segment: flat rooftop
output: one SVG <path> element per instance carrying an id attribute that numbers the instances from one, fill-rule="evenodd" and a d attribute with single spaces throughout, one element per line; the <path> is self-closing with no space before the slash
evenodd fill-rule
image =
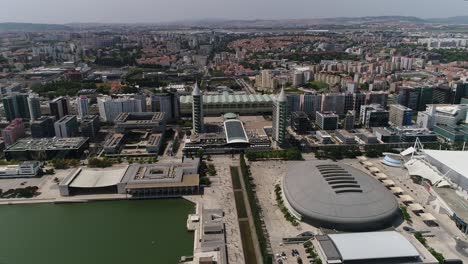
<path id="1" fill-rule="evenodd" d="M 468 221 L 468 202 L 462 197 L 457 194 L 456 194 L 455 190 L 448 188 L 433 188 L 441 197 L 454 212 L 457 216 L 465 221 Z"/>
<path id="2" fill-rule="evenodd" d="M 161 112 L 122 112 L 124 113 L 120 113 L 115 119 L 114 122 L 117 124 L 135 124 L 135 125 L 139 124 L 158 123 L 164 120 L 165 116 L 165 113 Z"/>
<path id="3" fill-rule="evenodd" d="M 199 186 L 199 176 L 196 172 L 199 166 L 198 162 L 194 161 L 195 162 L 174 163 L 138 164 L 132 164 L 126 172 L 124 177 L 122 178 L 122 182 L 127 182 L 127 188 L 133 189 L 140 188 L 182 187 L 181 186 Z"/>
<path id="4" fill-rule="evenodd" d="M 34 150 L 38 151 L 43 150 L 67 150 L 78 149 L 84 144 L 88 141 L 88 138 L 81 137 L 61 138 L 57 138 L 28 138 L 19 140 L 15 143 L 7 148 L 8 151 L 17 151 Z"/>
<path id="5" fill-rule="evenodd" d="M 399 233 L 394 231 L 385 231 L 381 232 L 370 232 L 358 233 L 336 234 L 327 235 L 333 243 L 342 259 L 346 264 L 346 261 L 371 260 L 386 259 L 409 258 L 420 258 L 420 255 L 416 248 L 403 236 Z M 332 251 L 332 255 L 335 255 L 336 253 Z"/>

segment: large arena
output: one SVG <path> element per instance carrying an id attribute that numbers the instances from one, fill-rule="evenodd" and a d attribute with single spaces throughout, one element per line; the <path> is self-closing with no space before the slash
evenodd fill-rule
<path id="1" fill-rule="evenodd" d="M 400 217 L 399 206 L 395 197 L 382 184 L 365 173 L 353 167 L 343 164 L 327 161 L 307 161 L 300 164 L 292 166 L 283 180 L 283 198 L 287 207 L 295 217 L 314 226 L 343 231 L 366 231 L 379 230 L 390 226 Z"/>

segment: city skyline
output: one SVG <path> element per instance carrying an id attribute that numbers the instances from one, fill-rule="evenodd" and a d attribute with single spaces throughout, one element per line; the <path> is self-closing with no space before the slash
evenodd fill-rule
<path id="1" fill-rule="evenodd" d="M 75 22 L 88 23 L 154 23 L 208 19 L 237 19 L 241 20 L 264 19 L 309 19 L 320 18 L 398 15 L 405 16 L 413 16 L 423 18 L 438 18 L 458 16 L 468 13 L 468 2 L 461 0 L 442 1 L 438 0 L 414 0 L 409 2 L 402 0 L 391 1 L 377 0 L 356 0 L 352 1 L 338 0 L 320 0 L 316 1 L 296 0 L 285 2 L 261 0 L 249 1 L 245 0 L 231 1 L 200 0 L 196 1 L 182 0 L 169 3 L 165 1 L 136 0 L 132 1 L 121 1 L 116 6 L 115 1 L 107 0 L 100 0 L 96 1 L 84 0 L 79 2 L 52 0 L 35 1 L 27 0 L 19 0 L 15 1 L 5 0 L 0 11 L 0 22 L 20 22 L 62 24 Z"/>

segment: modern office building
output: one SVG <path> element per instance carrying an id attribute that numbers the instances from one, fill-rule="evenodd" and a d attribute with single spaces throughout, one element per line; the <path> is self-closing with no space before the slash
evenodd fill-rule
<path id="1" fill-rule="evenodd" d="M 345 114 L 345 94 L 339 93 L 330 93 L 328 94 L 323 94 L 322 96 L 321 109 L 322 112 L 334 112 L 338 115 L 342 115 Z"/>
<path id="2" fill-rule="evenodd" d="M 56 158 L 62 159 L 71 158 L 80 158 L 89 145 L 88 138 L 59 138 L 56 137 L 52 138 L 45 138 L 35 139 L 31 138 L 21 139 L 12 145 L 7 147 L 4 152 L 6 160 L 37 160 L 41 161 L 46 160 L 50 160 Z"/>
<path id="3" fill-rule="evenodd" d="M 201 91 L 198 86 L 197 82 L 195 82 L 192 93 L 192 116 L 193 128 L 193 132 L 199 134 L 204 132 L 204 114 L 203 95 Z"/>
<path id="4" fill-rule="evenodd" d="M 413 113 L 412 109 L 409 108 L 402 105 L 395 104 L 391 104 L 393 105 L 390 105 L 389 116 L 389 121 L 392 125 L 397 126 L 411 126 L 412 124 L 412 119 Z"/>
<path id="5" fill-rule="evenodd" d="M 90 140 L 94 140 L 97 138 L 99 130 L 100 130 L 100 125 L 99 116 L 97 115 L 86 115 L 81 118 L 79 125 L 79 131 L 80 129 L 81 136 L 90 138 Z"/>
<path id="6" fill-rule="evenodd" d="M 321 110 L 321 108 L 322 96 L 320 95 L 307 93 L 305 94 L 301 94 L 300 99 L 301 111 L 305 112 L 312 120 L 316 120 L 315 119 L 316 112 Z"/>
<path id="7" fill-rule="evenodd" d="M 2 100 L 4 108 L 6 119 L 11 122 L 13 120 L 17 118 L 28 119 L 30 119 L 30 114 L 28 104 L 28 95 L 24 94 L 13 94 L 3 98 Z"/>
<path id="8" fill-rule="evenodd" d="M 458 105 L 427 105 L 426 111 L 422 111 L 418 113 L 417 124 L 419 127 L 431 129 L 436 125 L 446 126 L 450 126 L 454 127 L 463 122 L 468 123 L 467 112 L 468 114 L 468 104 L 460 104 Z"/>
<path id="9" fill-rule="evenodd" d="M 77 119 L 78 118 L 74 115 L 66 115 L 54 123 L 55 133 L 56 137 L 61 138 L 66 138 L 75 137 L 79 135 L 79 127 Z"/>
<path id="10" fill-rule="evenodd" d="M 166 124 L 165 113 L 159 112 L 137 112 L 131 113 L 127 112 L 123 112 L 118 115 L 114 120 L 115 126 L 115 130 L 120 133 L 125 133 L 132 130 L 137 129 L 150 130 L 153 132 L 165 132 Z"/>
<path id="11" fill-rule="evenodd" d="M 54 122 L 55 121 L 54 117 L 48 116 L 44 116 L 34 120 L 31 124 L 31 137 L 36 138 L 44 138 L 55 137 L 55 133 Z"/>
<path id="12" fill-rule="evenodd" d="M 318 132 L 317 130 L 315 136 L 320 143 L 321 144 L 332 144 L 334 143 L 331 136 L 327 131 L 323 130 L 319 130 Z"/>
<path id="13" fill-rule="evenodd" d="M 367 144 L 378 144 L 379 142 L 377 137 L 372 133 L 366 129 L 357 129 L 356 132 L 357 132 L 356 135 L 357 136 L 363 141 Z"/>
<path id="14" fill-rule="evenodd" d="M 367 128 L 388 126 L 389 118 L 389 112 L 382 107 L 381 105 L 377 104 L 372 104 L 370 105 L 363 105 L 361 106 L 360 117 L 360 122 L 363 126 Z"/>
<path id="15" fill-rule="evenodd" d="M 25 161 L 18 165 L 11 165 L 1 166 L 0 169 L 0 179 L 5 178 L 19 178 L 34 177 L 38 176 L 39 172 L 41 171 L 41 167 L 39 162 L 35 161 Z"/>
<path id="16" fill-rule="evenodd" d="M 30 117 L 31 121 L 33 121 L 41 117 L 42 116 L 41 109 L 40 99 L 38 95 L 33 93 L 31 94 L 29 94 L 28 99 L 27 97 L 29 111 L 30 113 Z"/>
<path id="17" fill-rule="evenodd" d="M 25 128 L 21 118 L 16 118 L 5 128 L 2 131 L 2 135 L 5 145 L 5 146 L 9 146 L 13 144 L 19 139 L 25 137 Z"/>
<path id="18" fill-rule="evenodd" d="M 282 182 L 283 199 L 287 208 L 292 215 L 301 221 L 308 223 L 314 226 L 343 231 L 370 231 L 383 229 L 392 225 L 394 221 L 401 217 L 398 202 L 393 194 L 377 180 L 365 173 L 349 165 L 335 163 L 328 161 L 307 161 L 290 167 Z"/>
<path id="19" fill-rule="evenodd" d="M 425 109 L 427 104 L 433 104 L 433 87 L 412 87 L 402 86 L 398 87 L 395 102 L 399 104 L 410 108 L 415 111 L 421 111 Z"/>
<path id="20" fill-rule="evenodd" d="M 366 104 L 366 94 L 362 93 L 357 93 L 353 94 L 353 109 L 355 112 L 355 116 L 357 117 L 361 116 L 360 115 L 361 106 Z"/>
<path id="21" fill-rule="evenodd" d="M 356 144 L 355 136 L 346 130 L 339 129 L 335 131 L 335 133 L 336 137 L 344 144 Z"/>
<path id="22" fill-rule="evenodd" d="M 141 100 L 133 98 L 128 97 L 124 97 L 113 99 L 109 96 L 108 96 L 98 98 L 98 106 L 101 119 L 105 122 L 114 122 L 114 120 L 120 113 L 125 112 L 143 112 Z"/>
<path id="23" fill-rule="evenodd" d="M 70 113 L 70 107 L 68 98 L 64 97 L 58 97 L 49 102 L 50 114 L 55 117 L 55 120 L 58 120 L 67 115 Z"/>
<path id="24" fill-rule="evenodd" d="M 68 196 L 78 194 L 88 194 L 115 193 L 126 194 L 132 197 L 157 198 L 178 197 L 185 195 L 189 195 L 198 194 L 200 189 L 198 172 L 199 166 L 199 160 L 186 159 L 182 162 L 174 163 L 169 163 L 159 162 L 155 164 L 135 164 L 123 166 L 116 166 L 101 169 L 82 167 L 75 169 L 63 180 L 59 183 L 59 191 L 62 196 Z"/>
<path id="25" fill-rule="evenodd" d="M 300 97 L 302 97 L 298 94 L 286 94 L 286 96 L 288 104 L 288 109 L 290 113 L 300 111 L 301 106 L 300 105 Z"/>
<path id="26" fill-rule="evenodd" d="M 305 134 L 310 128 L 310 122 L 308 116 L 303 112 L 292 112 L 291 115 L 291 127 L 296 133 L 301 134 Z"/>
<path id="27" fill-rule="evenodd" d="M 384 108 L 388 107 L 387 106 L 388 98 L 388 94 L 389 93 L 380 91 L 378 92 L 369 92 L 365 93 L 365 104 L 369 105 L 370 104 L 379 104 Z"/>
<path id="28" fill-rule="evenodd" d="M 461 124 L 459 125 L 454 126 L 446 125 L 437 125 L 433 126 L 433 131 L 438 135 L 442 137 L 451 142 L 468 142 L 468 124 Z"/>
<path id="29" fill-rule="evenodd" d="M 316 113 L 316 117 L 315 124 L 317 125 L 318 129 L 325 130 L 336 130 L 338 127 L 338 121 L 339 117 L 336 113 L 332 112 L 318 112 Z"/>
<path id="30" fill-rule="evenodd" d="M 147 99 L 145 94 L 141 93 L 138 93 L 133 96 L 134 99 L 139 100 L 141 106 L 141 110 L 142 112 L 146 112 L 147 110 Z"/>
<path id="31" fill-rule="evenodd" d="M 283 88 L 280 93 L 276 99 L 273 104 L 272 129 L 272 137 L 275 142 L 279 145 L 281 145 L 285 143 L 287 131 L 288 119 L 288 108 L 287 99 Z"/>
<path id="32" fill-rule="evenodd" d="M 347 130 L 351 130 L 354 129 L 355 124 L 356 120 L 355 111 L 353 110 L 349 110 L 351 111 L 348 111 L 343 121 L 343 129 Z"/>
<path id="33" fill-rule="evenodd" d="M 83 118 L 83 117 L 88 115 L 89 113 L 89 99 L 84 95 L 80 96 L 76 99 L 76 104 L 78 116 L 79 118 Z"/>
<path id="34" fill-rule="evenodd" d="M 163 93 L 152 95 L 151 100 L 151 111 L 154 112 L 164 112 L 168 121 L 173 121 L 178 119 L 179 117 L 179 109 L 178 94 L 175 92 L 165 92 L 167 93 Z"/>

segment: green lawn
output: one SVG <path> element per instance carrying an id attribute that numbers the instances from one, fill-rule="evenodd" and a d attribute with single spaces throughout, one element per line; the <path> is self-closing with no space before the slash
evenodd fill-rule
<path id="1" fill-rule="evenodd" d="M 239 218 L 245 218 L 247 217 L 247 213 L 244 200 L 243 193 L 242 191 L 234 191 L 235 200 L 238 217 Z"/>
<path id="2" fill-rule="evenodd" d="M 245 259 L 245 263 L 252 264 L 257 264 L 257 261 L 254 248 L 253 240 L 248 221 L 244 220 L 246 221 L 240 221 L 239 224 L 244 254 Z"/>
<path id="3" fill-rule="evenodd" d="M 238 167 L 230 167 L 232 182 L 233 188 L 234 190 L 239 189 L 243 188 L 241 187 L 240 178 L 239 174 Z"/>

